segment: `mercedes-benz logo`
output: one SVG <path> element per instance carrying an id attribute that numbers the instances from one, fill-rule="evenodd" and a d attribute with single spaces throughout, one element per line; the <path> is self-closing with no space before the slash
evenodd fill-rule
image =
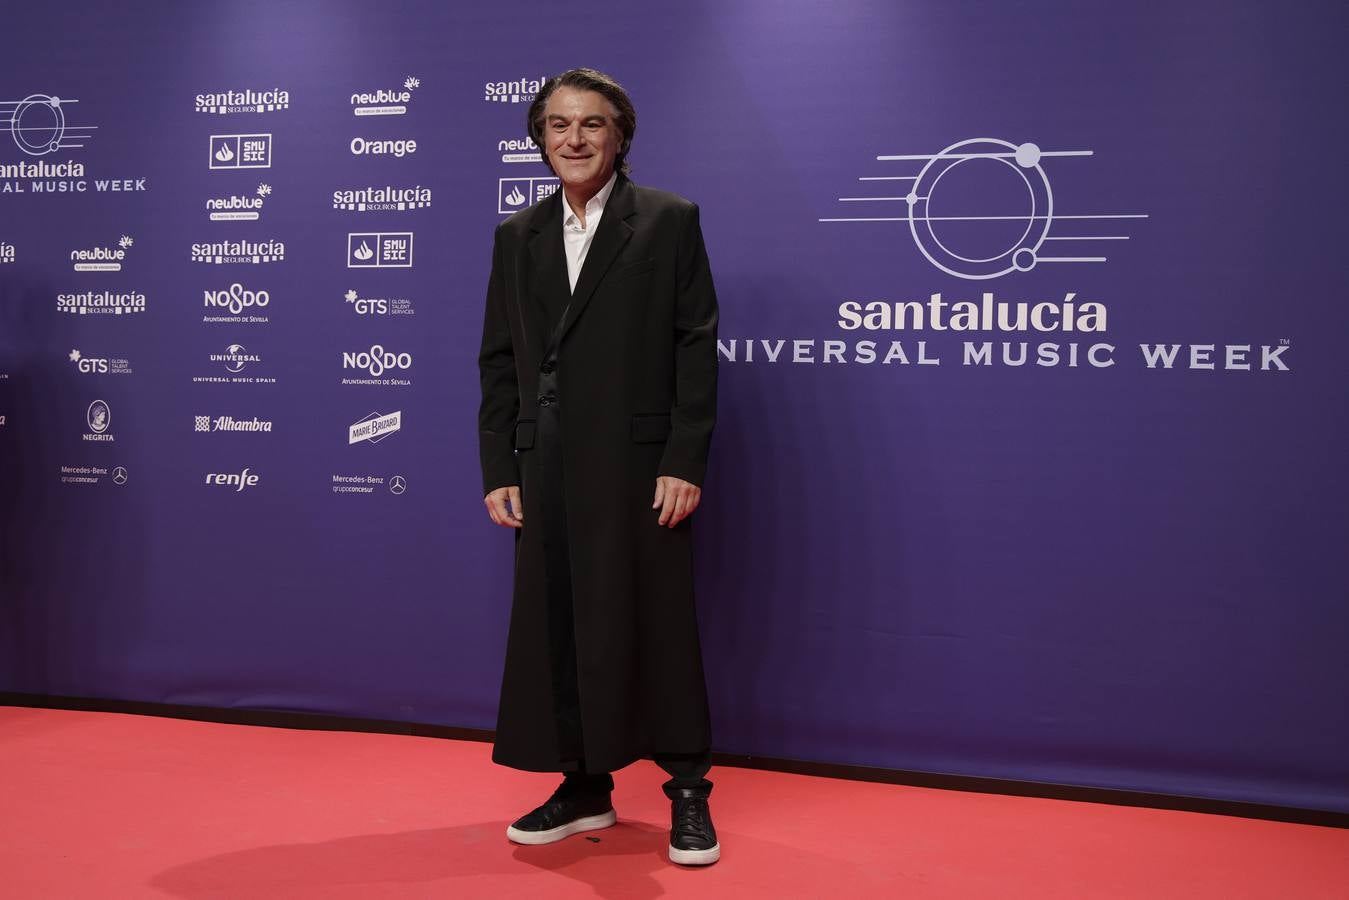
<path id="1" fill-rule="evenodd" d="M 124 485 L 128 479 L 128 473 L 126 467 L 119 466 L 114 468 L 112 474 L 112 478 L 115 484 Z"/>
<path id="2" fill-rule="evenodd" d="M 394 475 L 389 482 L 389 488 L 390 492 L 396 495 L 400 495 L 406 491 L 407 487 L 406 479 L 400 475 Z"/>

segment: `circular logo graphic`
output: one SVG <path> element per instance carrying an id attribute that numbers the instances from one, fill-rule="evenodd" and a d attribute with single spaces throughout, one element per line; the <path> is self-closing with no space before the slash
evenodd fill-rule
<path id="1" fill-rule="evenodd" d="M 100 434 L 106 431 L 110 423 L 110 409 L 107 403 L 101 400 L 95 400 L 89 407 L 87 413 L 87 424 L 91 432 Z"/>
<path id="2" fill-rule="evenodd" d="M 126 467 L 118 466 L 113 469 L 112 478 L 115 484 L 120 485 L 126 484 L 128 479 L 128 473 Z"/>
<path id="3" fill-rule="evenodd" d="M 389 488 L 390 492 L 396 495 L 401 495 L 406 491 L 407 487 L 406 479 L 400 475 L 394 475 L 389 482 Z"/>
<path id="4" fill-rule="evenodd" d="M 244 355 L 247 349 L 242 346 L 237 344 L 232 344 L 227 347 L 227 352 L 230 358 L 226 364 L 227 371 L 234 373 L 238 373 L 242 371 L 246 364 L 246 359 Z"/>
<path id="5" fill-rule="evenodd" d="M 39 156 L 58 151 L 65 132 L 65 119 L 59 98 L 43 94 L 33 94 L 20 101 L 12 116 L 11 131 L 16 144 L 28 155 Z"/>
<path id="6" fill-rule="evenodd" d="M 1048 179 L 1040 165 L 1041 149 L 1033 143 L 1016 145 L 998 139 L 982 138 L 957 142 L 931 158 L 923 168 L 906 198 L 910 228 L 915 243 L 931 263 L 949 274 L 970 279 L 987 279 L 1035 267 L 1038 251 L 1049 230 L 1053 212 L 1053 199 Z"/>

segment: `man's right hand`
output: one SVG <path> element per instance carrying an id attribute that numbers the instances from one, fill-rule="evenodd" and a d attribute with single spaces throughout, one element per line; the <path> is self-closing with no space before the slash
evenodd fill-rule
<path id="1" fill-rule="evenodd" d="M 512 485 L 493 490 L 485 496 L 484 501 L 492 522 L 505 527 L 520 528 L 523 524 L 523 509 L 519 485 Z"/>

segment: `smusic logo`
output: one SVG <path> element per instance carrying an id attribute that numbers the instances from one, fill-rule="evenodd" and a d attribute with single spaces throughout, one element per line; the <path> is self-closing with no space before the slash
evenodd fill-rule
<path id="1" fill-rule="evenodd" d="M 352 94 L 350 100 L 354 116 L 366 116 L 404 115 L 407 111 L 407 104 L 411 102 L 414 91 L 421 85 L 420 78 L 409 75 L 404 81 L 401 89 L 380 89 L 373 92 Z"/>
<path id="2" fill-rule="evenodd" d="M 214 114 L 261 113 L 288 109 L 290 100 L 288 91 L 280 89 L 257 91 L 249 89 L 238 91 L 226 91 L 221 93 L 199 94 L 195 96 L 195 108 L 197 112 Z"/>
<path id="3" fill-rule="evenodd" d="M 347 268 L 411 268 L 413 264 L 412 253 L 414 236 L 412 232 L 401 232 L 397 233 L 348 233 Z"/>
<path id="4" fill-rule="evenodd" d="M 210 169 L 247 169 L 270 168 L 272 155 L 272 134 L 235 134 L 231 135 L 210 135 L 208 148 Z"/>
<path id="5" fill-rule="evenodd" d="M 530 178 L 498 178 L 498 214 L 510 214 L 541 201 L 552 195 L 559 188 L 559 181 L 556 177 L 542 176 Z"/>

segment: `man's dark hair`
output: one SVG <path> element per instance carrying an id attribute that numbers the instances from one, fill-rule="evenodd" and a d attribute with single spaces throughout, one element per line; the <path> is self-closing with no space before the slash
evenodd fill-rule
<path id="1" fill-rule="evenodd" d="M 618 115 L 614 120 L 622 135 L 622 141 L 615 158 L 615 169 L 626 176 L 631 171 L 626 159 L 636 127 L 636 112 L 630 98 L 622 86 L 609 75 L 590 68 L 575 68 L 548 79 L 539 91 L 528 111 L 527 130 L 530 137 L 540 149 L 543 161 L 550 171 L 554 171 L 548 158 L 546 146 L 544 112 L 547 100 L 555 90 L 564 86 L 598 93 L 612 104 Z"/>

